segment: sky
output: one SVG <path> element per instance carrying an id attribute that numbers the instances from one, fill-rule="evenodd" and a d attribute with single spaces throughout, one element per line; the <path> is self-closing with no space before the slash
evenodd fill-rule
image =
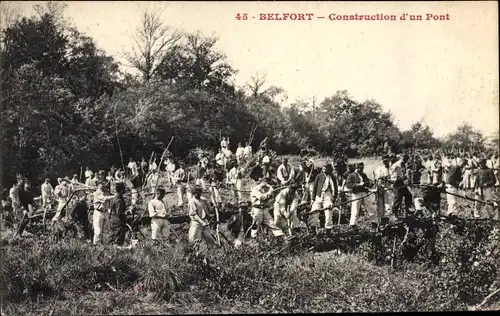
<path id="1" fill-rule="evenodd" d="M 421 121 L 431 127 L 437 137 L 441 137 L 453 131 L 463 123 L 468 123 L 487 136 L 499 131 L 498 2 L 474 2 L 250 2 L 145 2 L 123 1 L 66 1 L 65 15 L 81 31 L 94 38 L 99 47 L 122 63 L 126 63 L 122 56 L 134 45 L 130 34 L 139 26 L 141 11 L 150 9 L 160 13 L 165 24 L 189 32 L 199 31 L 208 36 L 214 35 L 220 38 L 216 47 L 225 53 L 230 64 L 238 70 L 235 80 L 236 85 L 245 85 L 254 73 L 266 74 L 267 85 L 276 85 L 286 89 L 289 103 L 299 99 L 310 102 L 314 96 L 317 103 L 339 90 L 347 90 L 356 101 L 373 99 L 382 105 L 383 109 L 392 113 L 400 129 L 408 129 L 414 122 Z M 329 19 L 330 14 L 349 15 L 396 14 L 397 21 L 342 21 Z M 260 13 L 313 13 L 310 21 L 279 21 L 259 20 Z M 41 2 L 28 1 L 11 3 L 20 8 L 23 14 L 32 14 L 32 5 Z M 424 16 L 422 21 L 399 20 L 403 13 Z M 426 21 L 426 14 L 449 16 L 449 20 Z M 236 20 L 237 13 L 248 15 L 248 20 Z"/>

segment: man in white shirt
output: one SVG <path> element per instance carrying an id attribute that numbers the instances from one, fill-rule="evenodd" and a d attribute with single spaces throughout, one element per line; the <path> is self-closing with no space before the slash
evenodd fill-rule
<path id="1" fill-rule="evenodd" d="M 216 155 L 215 159 L 217 164 L 222 167 L 224 167 L 224 154 L 222 153 L 222 149 L 219 149 L 219 151 Z"/>
<path id="2" fill-rule="evenodd" d="M 244 154 L 243 154 L 245 158 L 246 161 L 249 161 L 252 157 L 252 148 L 248 142 L 247 142 L 245 147 L 244 150 Z"/>
<path id="3" fill-rule="evenodd" d="M 282 185 L 287 185 L 293 179 L 294 175 L 294 171 L 293 167 L 288 164 L 288 159 L 284 158 L 282 164 L 278 167 L 277 172 L 277 177 L 281 184 Z"/>
<path id="4" fill-rule="evenodd" d="M 165 195 L 165 190 L 162 188 L 157 188 L 155 197 L 148 203 L 148 211 L 151 218 L 152 239 L 156 240 L 160 238 L 168 238 L 170 231 L 170 223 L 167 218 L 170 216 L 170 211 L 167 206 L 163 199 Z"/>
<path id="5" fill-rule="evenodd" d="M 243 182 L 242 167 L 241 167 L 236 164 L 234 164 L 234 165 L 231 169 L 227 174 L 227 183 L 231 189 L 232 194 L 233 198 L 234 199 L 238 202 L 242 199 L 242 195 L 241 191 L 243 187 Z"/>
<path id="6" fill-rule="evenodd" d="M 150 192 L 154 194 L 156 191 L 156 187 L 158 186 L 159 182 L 159 175 L 157 171 L 155 170 L 153 170 L 149 175 L 147 181 L 148 184 L 150 188 Z"/>
<path id="7" fill-rule="evenodd" d="M 270 159 L 267 153 L 267 151 L 266 150 L 263 154 L 262 161 L 261 160 L 263 176 L 265 177 L 269 177 L 269 173 Z"/>
<path id="8" fill-rule="evenodd" d="M 165 160 L 165 161 L 167 176 L 167 180 L 170 186 L 174 186 L 175 184 L 174 177 L 174 173 L 176 169 L 175 163 L 173 161 L 170 157 Z"/>
<path id="9" fill-rule="evenodd" d="M 86 167 L 85 173 L 85 177 L 86 179 L 91 178 L 95 175 L 94 174 L 89 168 L 90 167 Z"/>
<path id="10" fill-rule="evenodd" d="M 211 234 L 208 221 L 207 220 L 208 209 L 208 205 L 207 201 L 201 198 L 202 190 L 201 186 L 195 186 L 192 193 L 192 197 L 189 202 L 189 215 L 191 220 L 190 225 L 188 236 L 188 241 L 191 243 L 195 242 L 201 239 L 203 239 L 207 244 L 212 245 L 216 244 L 216 243 Z"/>
<path id="11" fill-rule="evenodd" d="M 109 220 L 109 214 L 107 213 L 110 206 L 109 201 L 113 199 L 114 195 L 106 195 L 104 191 L 104 183 L 100 182 L 97 186 L 97 190 L 92 194 L 94 207 L 93 218 L 93 231 L 94 229 L 93 244 L 102 243 L 104 227 L 108 226 Z"/>
<path id="12" fill-rule="evenodd" d="M 402 206 L 403 198 L 404 198 L 405 209 L 408 213 L 410 208 L 412 204 L 412 196 L 405 184 L 406 177 L 405 176 L 405 164 L 408 159 L 408 155 L 400 155 L 399 159 L 390 167 L 391 181 L 394 185 L 394 200 L 393 204 L 392 211 L 396 216 L 401 216 L 400 211 Z"/>
<path id="13" fill-rule="evenodd" d="M 131 157 L 127 166 L 129 168 L 131 175 L 131 176 L 135 176 L 139 174 L 138 170 L 138 166 L 136 162 L 135 162 Z"/>
<path id="14" fill-rule="evenodd" d="M 59 220 L 61 216 L 61 213 L 63 208 L 66 204 L 69 198 L 70 194 L 70 189 L 69 185 L 70 181 L 68 178 L 63 178 L 60 183 L 54 190 L 54 194 L 57 200 L 58 204 L 56 213 L 52 220 L 53 223 Z"/>
<path id="15" fill-rule="evenodd" d="M 155 160 L 157 159 L 155 157 L 150 164 L 149 166 L 149 170 L 150 172 L 154 170 L 157 170 L 158 167 Z"/>
<path id="16" fill-rule="evenodd" d="M 187 201 L 186 191 L 187 177 L 186 173 L 184 169 L 184 163 L 181 162 L 178 169 L 174 172 L 174 179 L 175 183 L 177 186 L 178 207 L 182 207 L 184 204 L 184 198 L 186 195 L 186 199 Z"/>
<path id="17" fill-rule="evenodd" d="M 383 156 L 382 159 L 383 166 L 379 167 L 376 172 L 375 175 L 378 186 L 384 189 L 390 188 L 390 171 L 389 160 L 388 156 Z M 391 215 L 392 211 L 391 205 L 390 201 L 389 190 L 383 190 L 382 196 L 377 197 L 383 201 L 384 207 L 384 214 L 378 214 L 382 217 L 387 217 Z"/>
<path id="18" fill-rule="evenodd" d="M 251 231 L 251 236 L 255 238 L 261 225 L 264 225 L 270 228 L 272 232 L 275 237 L 282 236 L 284 235 L 283 231 L 274 224 L 274 221 L 269 212 L 265 207 L 265 203 L 272 195 L 273 189 L 268 183 L 269 179 L 266 177 L 264 177 L 259 184 L 252 188 L 250 195 L 252 208 L 251 215 L 253 219 L 253 223 Z"/>
<path id="19" fill-rule="evenodd" d="M 238 143 L 238 146 L 236 150 L 235 154 L 237 161 L 238 164 L 242 163 L 245 159 L 244 154 L 244 149 L 241 144 L 242 143 Z"/>
<path id="20" fill-rule="evenodd" d="M 223 150 L 227 149 L 228 146 L 228 142 L 225 137 L 223 137 L 220 144 L 221 145 L 221 149 Z"/>
<path id="21" fill-rule="evenodd" d="M 44 183 L 43 183 L 41 187 L 42 201 L 42 205 L 45 209 L 46 208 L 50 209 L 53 199 L 54 189 L 51 184 L 49 178 L 46 178 Z"/>

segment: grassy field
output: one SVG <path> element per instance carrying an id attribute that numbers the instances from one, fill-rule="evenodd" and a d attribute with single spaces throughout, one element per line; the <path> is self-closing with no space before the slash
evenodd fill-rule
<path id="1" fill-rule="evenodd" d="M 420 249 L 412 260 L 405 260 L 403 245 L 396 247 L 394 268 L 390 265 L 394 239 L 384 237 L 377 243 L 370 239 L 355 244 L 343 243 L 342 250 L 318 253 L 308 252 L 311 242 L 320 242 L 307 235 L 284 245 L 271 239 L 237 249 L 230 246 L 206 250 L 202 256 L 186 244 L 187 225 L 179 225 L 176 229 L 180 237 L 177 241 L 165 244 L 148 241 L 133 249 L 118 249 L 107 246 L 94 246 L 75 239 L 60 239 L 50 235 L 32 235 L 8 244 L 9 233 L 4 231 L 1 237 L 2 251 L 1 279 L 2 315 L 22 315 L 171 314 L 309 312 L 358 312 L 467 310 L 482 303 L 485 297 L 500 287 L 500 230 L 497 223 L 468 223 L 462 224 L 440 224 L 437 234 L 431 238 L 417 230 L 412 240 Z M 489 298 L 479 309 L 491 309 L 500 306 L 500 293 Z M 365 170 L 368 175 L 380 165 L 375 159 L 366 159 Z M 340 232 L 345 230 L 343 226 L 337 226 L 333 231 Z M 175 194 L 169 196 L 169 203 L 175 203 Z M 433 260 L 428 259 L 432 248 Z M 463 206 L 468 211 L 472 204 Z M 254 184 L 248 181 L 247 188 Z"/>

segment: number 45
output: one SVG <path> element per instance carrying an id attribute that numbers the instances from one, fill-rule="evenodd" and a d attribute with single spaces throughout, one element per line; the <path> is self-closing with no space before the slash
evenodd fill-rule
<path id="1" fill-rule="evenodd" d="M 239 12 L 236 16 L 236 19 L 239 20 L 247 20 L 247 15 L 246 13 L 240 14 Z"/>

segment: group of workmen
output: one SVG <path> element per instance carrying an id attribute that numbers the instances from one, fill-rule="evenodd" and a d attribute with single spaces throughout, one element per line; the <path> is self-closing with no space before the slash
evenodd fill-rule
<path id="1" fill-rule="evenodd" d="M 343 212 L 350 203 L 350 214 L 349 225 L 355 230 L 362 207 L 374 224 L 391 217 L 401 217 L 411 213 L 421 213 L 424 209 L 440 214 L 441 193 L 446 192 L 448 207 L 447 215 L 459 215 L 458 198 L 460 191 L 474 190 L 476 200 L 483 201 L 495 200 L 493 193 L 498 184 L 498 154 L 480 158 L 475 154 L 465 157 L 434 155 L 424 158 L 417 154 L 386 155 L 382 156 L 382 166 L 373 172 L 373 180 L 364 174 L 364 163 L 348 164 L 344 157 L 340 157 L 319 167 L 312 160 L 304 156 L 296 166 L 292 166 L 285 157 L 277 167 L 271 160 L 266 138 L 260 145 L 258 152 L 254 156 L 251 146 L 239 144 L 234 155 L 229 148 L 229 139 L 224 137 L 215 159 L 202 154 L 192 172 L 187 171 L 183 162 L 177 163 L 170 154 L 163 154 L 158 163 L 154 154 L 148 163 L 143 157 L 139 164 L 131 158 L 127 165 L 119 169 L 112 167 L 107 176 L 104 170 L 94 173 L 87 167 L 85 171 L 85 183 L 80 183 L 77 175 L 58 179 L 58 184 L 54 189 L 47 178 L 41 187 L 41 205 L 49 211 L 56 201 L 55 214 L 50 222 L 57 223 L 72 206 L 70 202 L 73 193 L 77 196 L 74 200 L 79 201 L 91 198 L 93 206 L 93 244 L 103 243 L 103 231 L 109 230 L 110 242 L 122 246 L 127 232 L 126 215 L 140 209 L 139 199 L 154 194 L 147 204 L 148 215 L 151 219 L 151 239 L 169 238 L 171 209 L 165 199 L 167 188 L 176 188 L 177 206 L 182 209 L 186 206 L 190 219 L 189 242 L 203 241 L 209 244 L 216 244 L 210 226 L 209 218 L 215 209 L 220 210 L 229 200 L 224 201 L 221 189 L 226 188 L 231 191 L 231 199 L 238 204 L 250 201 L 252 224 L 250 228 L 251 236 L 255 238 L 262 227 L 266 227 L 276 237 L 285 236 L 284 227 L 288 227 L 289 234 L 304 226 L 314 234 L 320 227 L 320 213 L 324 211 L 324 228 L 327 233 L 334 227 L 334 214 Z M 10 197 L 13 214 L 23 214 L 18 231 L 21 235 L 35 207 L 31 184 L 22 176 L 18 176 L 17 182 L 9 191 L 2 194 L 2 206 L 7 205 Z M 475 202 L 473 217 L 480 217 L 484 203 Z M 368 207 L 366 198 L 373 194 L 376 198 L 376 208 Z M 244 190 L 250 178 L 257 183 L 249 191 Z M 414 186 L 420 186 L 421 197 L 413 198 Z M 128 207 L 124 197 L 130 193 L 130 202 Z M 244 233 L 236 241 L 236 245 L 241 244 Z M 306 216 L 299 216 L 299 210 L 305 210 Z M 201 195 L 208 192 L 209 199 Z M 273 217 L 268 211 L 273 207 Z M 164 163 L 164 170 L 159 170 Z"/>

